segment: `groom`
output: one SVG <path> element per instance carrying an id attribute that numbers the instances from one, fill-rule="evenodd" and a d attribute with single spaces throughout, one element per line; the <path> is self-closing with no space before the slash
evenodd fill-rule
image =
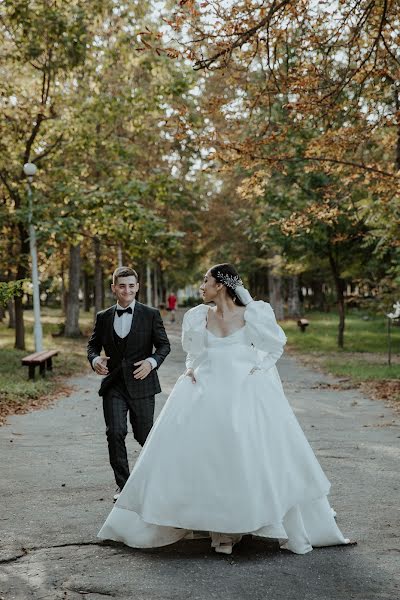
<path id="1" fill-rule="evenodd" d="M 135 270 L 127 267 L 121 267 L 114 270 L 111 288 L 117 299 L 117 304 L 97 314 L 94 329 L 88 344 L 88 359 L 95 372 L 103 377 L 98 394 L 103 397 L 103 406 L 110 461 L 118 488 L 113 501 L 117 499 L 129 476 L 129 468 L 125 443 L 127 432 L 127 417 L 128 413 L 135 439 L 143 446 L 153 423 L 155 395 L 161 391 L 157 374 L 157 370 L 171 350 L 170 346 L 159 311 L 138 302 L 135 298 L 139 288 L 138 276 Z M 99 356 L 104 347 L 105 356 Z"/>

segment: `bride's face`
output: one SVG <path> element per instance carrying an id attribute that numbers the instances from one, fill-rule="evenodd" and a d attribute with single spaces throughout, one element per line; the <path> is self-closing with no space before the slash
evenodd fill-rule
<path id="1" fill-rule="evenodd" d="M 214 301 L 217 295 L 220 291 L 224 284 L 217 282 L 215 278 L 212 276 L 210 271 L 207 271 L 204 277 L 203 283 L 200 287 L 200 292 L 202 293 L 203 301 L 206 303 Z"/>

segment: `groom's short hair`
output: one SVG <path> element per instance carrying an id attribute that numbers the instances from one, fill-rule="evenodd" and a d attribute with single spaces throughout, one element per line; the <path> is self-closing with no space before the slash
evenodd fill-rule
<path id="1" fill-rule="evenodd" d="M 114 272 L 112 278 L 112 282 L 114 285 L 118 283 L 118 278 L 121 277 L 126 277 L 133 276 L 136 278 L 136 282 L 140 281 L 139 280 L 137 272 L 132 268 L 123 266 L 122 267 L 118 267 Z"/>

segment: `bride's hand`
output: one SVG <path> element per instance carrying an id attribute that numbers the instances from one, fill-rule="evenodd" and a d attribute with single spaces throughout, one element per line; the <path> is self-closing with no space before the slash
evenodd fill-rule
<path id="1" fill-rule="evenodd" d="M 190 368 L 185 372 L 185 376 L 191 377 L 192 383 L 196 383 L 196 380 L 193 369 L 191 368 Z"/>

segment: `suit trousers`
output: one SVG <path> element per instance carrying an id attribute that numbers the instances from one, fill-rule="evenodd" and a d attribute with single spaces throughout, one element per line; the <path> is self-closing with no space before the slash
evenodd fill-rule
<path id="1" fill-rule="evenodd" d="M 155 401 L 155 395 L 143 398 L 132 398 L 128 392 L 124 382 L 118 381 L 107 390 L 103 397 L 103 409 L 106 426 L 106 433 L 108 444 L 110 462 L 118 487 L 122 489 L 129 477 L 129 466 L 125 441 L 127 433 L 127 419 L 128 413 L 134 437 L 140 445 L 144 444 L 153 424 Z"/>

